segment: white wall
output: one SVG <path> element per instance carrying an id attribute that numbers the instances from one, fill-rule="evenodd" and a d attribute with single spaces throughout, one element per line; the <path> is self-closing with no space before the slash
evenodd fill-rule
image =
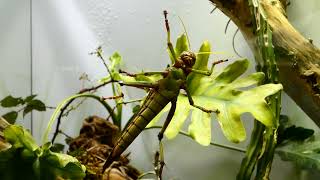
<path id="1" fill-rule="evenodd" d="M 31 49 L 30 42 L 30 1 L 8 0 L 0 0 L 0 99 L 1 99 L 10 94 L 13 96 L 18 97 L 22 96 L 24 97 L 29 95 L 31 89 L 30 82 L 31 78 L 30 71 L 31 60 L 30 47 Z M 23 120 L 21 116 L 17 122 L 18 123 L 22 124 L 26 127 L 30 129 L 31 125 L 30 116 L 25 116 L 27 117 Z M 12 109 L 5 109 L 0 108 L 0 116 L 8 112 Z"/>
<path id="2" fill-rule="evenodd" d="M 51 1 L 33 0 L 33 30 L 32 45 L 33 63 L 33 91 L 50 106 L 53 106 L 82 88 L 78 77 L 85 71 L 91 79 L 96 80 L 106 75 L 106 71 L 97 58 L 87 55 L 99 45 L 103 45 L 106 58 L 117 50 L 123 55 L 126 70 L 133 72 L 139 70 L 162 70 L 169 62 L 166 50 L 166 33 L 164 28 L 162 10 L 168 10 L 173 39 L 184 31 L 177 16 L 178 14 L 183 20 L 190 37 L 192 50 L 197 50 L 203 40 L 207 39 L 212 43 L 213 51 L 225 51 L 227 55 L 213 56 L 212 59 L 235 56 L 232 47 L 232 36 L 236 27 L 231 22 L 226 36 L 224 32 L 224 28 L 228 20 L 219 10 L 210 15 L 211 7 L 208 1 L 154 0 L 117 1 L 85 0 L 69 1 L 59 0 Z M 243 154 L 214 147 L 202 147 L 191 140 L 183 137 L 179 137 L 172 141 L 165 141 L 165 149 L 166 165 L 165 172 L 167 179 L 195 179 L 199 180 L 218 179 L 235 179 Z M 7 11 L 1 11 L 0 24 L 5 29 L 0 29 L 0 38 L 10 38 L 10 40 L 0 42 L 0 60 L 8 67 L 0 66 L 1 74 L 0 98 L 9 92 L 25 93 L 31 91 L 26 77 L 30 79 L 29 61 L 30 51 L 28 29 L 28 15 L 24 14 L 12 22 L 7 19 L 12 16 L 18 17 L 19 13 L 28 12 L 28 3 L 25 3 L 24 10 L 18 9 L 23 3 L 15 3 L 11 0 L 0 0 L 0 7 Z M 145 171 L 152 170 L 152 162 L 153 154 L 157 148 L 157 131 L 145 131 L 130 147 L 133 164 Z M 311 20 L 319 16 L 319 4 L 317 0 L 310 1 L 311 6 L 314 11 L 310 11 L 311 15 L 306 19 L 302 16 L 305 12 L 304 6 L 298 6 L 297 2 L 292 0 L 292 5 L 289 9 L 289 16 L 293 18 L 294 23 L 304 34 L 313 38 L 317 44 L 320 40 L 316 33 L 318 28 L 311 28 Z M 82 105 L 78 110 L 73 112 L 63 122 L 63 131 L 70 135 L 77 135 L 83 118 L 94 114 L 106 117 L 107 113 L 96 103 L 90 100 Z M 283 162 L 276 157 L 273 168 L 271 179 L 275 180 L 298 179 L 297 172 L 291 163 Z M 284 96 L 283 111 L 300 124 L 305 124 L 309 127 L 315 128 L 314 124 L 307 117 L 288 97 Z M 50 110 L 45 113 L 34 113 L 33 124 L 33 133 L 39 142 L 52 112 Z M 228 143 L 217 124 L 214 120 L 213 127 L 213 138 L 215 142 L 246 148 L 246 142 L 239 144 Z M 250 51 L 239 33 L 236 39 L 236 48 L 241 55 L 253 59 Z M 245 122 L 249 136 L 252 124 L 251 118 L 246 116 Z M 136 97 L 144 93 L 132 89 L 128 89 L 130 97 Z M 124 119 L 129 119 L 131 106 L 127 106 Z M 111 94 L 109 89 L 105 88 L 101 94 L 106 96 Z M 17 14 L 4 7 L 16 8 Z M 14 53 L 13 49 L 20 49 L 19 53 Z M 63 141 L 63 136 L 59 136 L 59 140 Z M 7 28 L 14 27 L 15 31 Z M 18 34 L 22 38 L 17 39 Z M 301 26 L 300 22 L 306 24 Z M 18 68 L 13 66 L 19 64 Z M 15 78 L 12 82 L 11 77 Z"/>

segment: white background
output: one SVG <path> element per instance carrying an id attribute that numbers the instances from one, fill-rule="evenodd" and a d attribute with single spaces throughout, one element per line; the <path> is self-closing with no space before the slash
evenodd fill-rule
<path id="1" fill-rule="evenodd" d="M 148 0 L 112 0 L 108 1 L 94 0 L 85 0 L 69 1 L 59 0 L 51 1 L 35 0 L 31 1 L 5 0 L 0 0 L 0 98 L 4 97 L 9 94 L 16 96 L 27 96 L 32 92 L 38 94 L 40 99 L 50 106 L 54 106 L 67 97 L 80 90 L 83 86 L 79 79 L 82 73 L 86 72 L 92 81 L 96 81 L 107 74 L 99 59 L 88 54 L 101 44 L 107 57 L 115 51 L 119 51 L 125 62 L 125 68 L 132 72 L 139 70 L 162 70 L 169 61 L 166 51 L 166 33 L 164 28 L 162 10 L 167 9 L 170 14 L 169 19 L 172 31 L 172 40 L 184 31 L 178 19 L 177 14 L 183 19 L 191 42 L 191 48 L 196 51 L 203 40 L 208 40 L 212 43 L 213 51 L 224 51 L 226 55 L 214 56 L 210 58 L 215 59 L 223 57 L 234 59 L 235 55 L 232 49 L 232 36 L 236 29 L 235 25 L 231 23 L 225 36 L 224 29 L 228 19 L 218 10 L 210 14 L 213 7 L 205 0 L 200 1 L 182 0 L 170 1 Z M 212 179 L 235 179 L 243 154 L 213 146 L 203 147 L 184 137 L 179 137 L 174 140 L 165 142 L 165 152 L 166 162 L 165 173 L 167 179 L 207 180 Z M 310 0 L 306 2 L 291 0 L 291 5 L 288 10 L 289 18 L 293 23 L 305 36 L 313 39 L 315 44 L 320 45 L 319 26 L 317 22 L 320 17 L 320 2 L 316 0 Z M 132 163 L 144 171 L 152 170 L 152 162 L 153 154 L 157 148 L 157 131 L 146 131 L 130 146 Z M 77 135 L 83 119 L 90 115 L 99 115 L 106 118 L 107 114 L 96 102 L 89 100 L 77 110 L 72 112 L 62 123 L 63 131 L 72 136 Z M 291 163 L 283 162 L 276 157 L 273 167 L 271 178 L 276 180 L 297 179 L 317 179 L 317 175 L 309 176 L 306 172 L 298 170 Z M 33 113 L 33 124 L 28 115 L 23 121 L 20 117 L 18 121 L 31 130 L 39 143 L 53 110 L 49 110 L 45 113 Z M 318 130 L 311 120 L 284 94 L 283 113 L 287 114 L 297 124 Z M 229 143 L 222 134 L 217 122 L 213 119 L 213 141 L 238 147 L 245 148 L 247 141 L 239 144 Z M 253 59 L 250 51 L 240 33 L 236 36 L 235 43 L 236 49 L 243 56 Z M 250 136 L 252 121 L 251 116 L 244 116 L 247 130 Z M 139 97 L 144 93 L 131 89 L 126 89 L 131 97 Z M 131 106 L 128 105 L 124 113 L 124 121 L 130 117 Z M 107 86 L 100 94 L 106 96 L 111 95 Z M 64 136 L 59 136 L 59 141 L 63 141 Z M 252 64 L 251 72 L 255 69 Z"/>

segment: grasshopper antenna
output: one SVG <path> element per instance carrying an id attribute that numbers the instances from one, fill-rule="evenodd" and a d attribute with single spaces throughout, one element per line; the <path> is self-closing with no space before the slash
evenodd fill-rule
<path id="1" fill-rule="evenodd" d="M 189 49 L 191 49 L 191 46 L 188 33 L 187 32 L 186 27 L 181 17 L 179 15 L 178 17 L 183 27 L 184 31 L 185 32 L 188 43 Z"/>
<path id="2" fill-rule="evenodd" d="M 176 56 L 175 51 L 171 42 L 170 29 L 169 22 L 167 18 L 168 13 L 165 9 L 163 12 L 164 13 L 165 21 L 165 25 L 167 33 L 167 45 L 171 54 L 173 59 L 174 59 L 175 63 L 177 61 L 177 57 Z"/>

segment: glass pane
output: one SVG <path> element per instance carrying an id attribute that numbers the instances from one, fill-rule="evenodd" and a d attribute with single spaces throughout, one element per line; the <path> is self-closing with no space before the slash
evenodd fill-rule
<path id="1" fill-rule="evenodd" d="M 16 97 L 25 97 L 31 94 L 31 64 L 30 19 L 30 1 L 8 0 L 1 0 L 0 3 L 0 60 L 1 63 L 0 68 L 0 100 L 8 95 Z M 30 129 L 31 125 L 30 115 L 27 115 L 24 119 L 19 115 L 17 123 L 22 124 L 27 128 Z M 12 109 L 6 109 L 0 108 L 0 114 L 5 113 Z"/>

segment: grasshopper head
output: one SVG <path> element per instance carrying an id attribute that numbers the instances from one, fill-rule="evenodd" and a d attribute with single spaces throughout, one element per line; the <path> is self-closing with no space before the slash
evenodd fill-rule
<path id="1" fill-rule="evenodd" d="M 189 51 L 183 51 L 180 56 L 180 60 L 181 59 L 183 63 L 186 68 L 192 68 L 192 67 L 195 63 L 196 59 L 196 55 L 193 52 Z"/>

